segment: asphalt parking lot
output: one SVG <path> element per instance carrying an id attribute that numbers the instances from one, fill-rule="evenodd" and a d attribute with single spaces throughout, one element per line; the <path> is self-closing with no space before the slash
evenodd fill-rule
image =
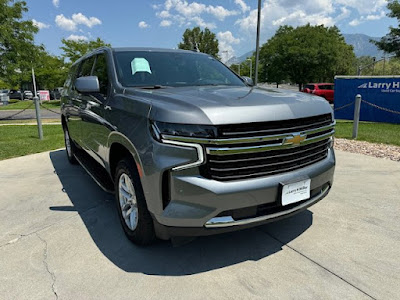
<path id="1" fill-rule="evenodd" d="M 334 186 L 329 196 L 308 210 L 291 218 L 257 228 L 223 235 L 199 238 L 185 245 L 173 247 L 170 242 L 159 242 L 150 247 L 140 248 L 130 243 L 124 236 L 114 207 L 113 196 L 102 191 L 80 166 L 69 166 L 63 149 L 17 158 L 0 162 L 0 299 L 372 299 L 400 299 L 400 164 L 396 162 L 337 151 L 337 165 Z"/>

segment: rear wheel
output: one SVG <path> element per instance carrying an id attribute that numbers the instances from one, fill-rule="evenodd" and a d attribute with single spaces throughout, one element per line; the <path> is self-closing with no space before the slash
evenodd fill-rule
<path id="1" fill-rule="evenodd" d="M 72 164 L 77 164 L 77 161 L 74 155 L 75 147 L 76 147 L 73 141 L 74 140 L 71 140 L 68 129 L 65 125 L 64 128 L 64 138 L 66 150 L 68 161 Z"/>
<path id="2" fill-rule="evenodd" d="M 155 236 L 153 222 L 152 218 L 148 210 L 139 177 L 136 171 L 132 166 L 134 166 L 134 162 L 130 159 L 123 159 L 118 164 L 116 169 L 115 178 L 116 203 L 120 220 L 126 236 L 134 243 L 140 245 L 147 245 L 151 243 L 155 240 Z"/>

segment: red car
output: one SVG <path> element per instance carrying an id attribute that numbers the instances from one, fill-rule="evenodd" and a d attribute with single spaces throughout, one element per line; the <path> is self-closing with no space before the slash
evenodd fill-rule
<path id="1" fill-rule="evenodd" d="M 313 84 L 308 84 L 304 86 L 302 92 L 315 94 L 316 95 L 325 98 L 329 103 L 333 103 L 334 99 L 334 84 L 332 83 L 311 83 Z"/>

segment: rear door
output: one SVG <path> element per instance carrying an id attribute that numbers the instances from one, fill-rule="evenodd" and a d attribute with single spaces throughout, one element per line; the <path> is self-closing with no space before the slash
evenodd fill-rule
<path id="1" fill-rule="evenodd" d="M 332 102 L 334 97 L 334 85 L 332 84 L 327 84 L 323 85 L 320 85 L 321 94 L 330 102 Z"/>

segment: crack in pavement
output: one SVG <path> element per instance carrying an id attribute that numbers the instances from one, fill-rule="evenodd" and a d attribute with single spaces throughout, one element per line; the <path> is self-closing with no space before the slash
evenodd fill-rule
<path id="1" fill-rule="evenodd" d="M 26 236 L 27 235 L 19 234 L 8 234 L 11 235 L 15 235 L 18 237 L 14 239 L 7 242 L 6 244 L 0 245 L 0 248 L 7 245 L 16 243 L 17 242 L 22 238 Z"/>
<path id="2" fill-rule="evenodd" d="M 339 275 L 329 269 L 311 258 L 306 255 L 302 253 L 298 250 L 290 246 L 286 243 L 285 243 L 278 238 L 268 232 L 264 231 L 260 229 L 258 230 L 267 235 L 276 241 L 287 247 L 298 254 L 310 261 L 341 280 L 359 291 L 368 297 L 374 300 L 378 300 L 377 299 L 369 294 Z"/>
<path id="3" fill-rule="evenodd" d="M 44 243 L 45 247 L 43 255 L 43 263 L 47 272 L 49 273 L 52 279 L 52 290 L 56 298 L 57 299 L 58 299 L 58 295 L 55 288 L 56 277 L 54 273 L 50 271 L 49 266 L 47 261 L 48 253 L 48 244 L 46 240 L 41 237 L 37 232 L 36 235 L 43 243 Z"/>
<path id="4" fill-rule="evenodd" d="M 7 242 L 7 243 L 0 245 L 0 249 L 6 246 L 14 244 L 23 238 L 30 236 L 39 232 L 43 230 L 51 227 L 59 223 L 79 215 L 82 215 L 92 210 L 107 204 L 110 202 L 105 202 L 100 204 L 99 204 L 88 209 L 82 212 L 79 212 L 67 217 L 62 218 L 58 220 L 58 221 L 40 228 L 34 231 L 27 234 L 9 234 L 11 235 L 15 235 L 19 236 L 17 238 Z"/>

